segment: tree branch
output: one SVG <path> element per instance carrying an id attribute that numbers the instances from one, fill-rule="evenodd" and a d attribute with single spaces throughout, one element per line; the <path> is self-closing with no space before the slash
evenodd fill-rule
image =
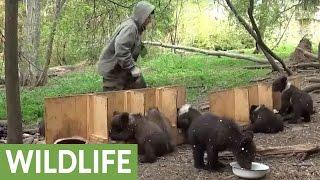
<path id="1" fill-rule="evenodd" d="M 295 4 L 290 7 L 286 9 L 285 9 L 278 14 L 282 14 L 292 9 L 293 8 L 294 8 L 302 4 L 303 3 L 297 3 L 299 4 Z"/>
<path id="2" fill-rule="evenodd" d="M 257 36 L 253 30 L 245 20 L 240 16 L 238 12 L 235 8 L 231 1 L 229 0 L 225 0 L 228 5 L 230 9 L 239 21 L 245 28 L 254 39 L 258 38 L 257 37 Z"/>
<path id="3" fill-rule="evenodd" d="M 130 9 L 132 6 L 133 8 L 134 3 L 129 6 L 124 5 L 119 3 L 112 0 L 104 0 L 107 1 L 113 4 L 123 8 Z"/>
<path id="4" fill-rule="evenodd" d="M 35 85 L 35 86 L 44 85 L 46 82 L 47 78 L 47 74 L 51 60 L 53 44 L 55 35 L 56 33 L 57 27 L 61 13 L 63 7 L 66 1 L 67 0 L 56 0 L 56 8 L 54 18 L 54 20 L 50 32 L 51 30 L 49 37 L 49 41 L 47 45 L 46 54 L 46 59 L 42 73 L 41 73 L 37 82 Z"/>
<path id="5" fill-rule="evenodd" d="M 272 50 L 278 46 L 283 38 L 285 34 L 285 32 L 286 32 L 293 17 L 295 12 L 297 11 L 295 10 L 294 10 L 291 15 L 289 19 L 283 32 L 278 41 L 274 46 L 274 47 L 271 48 Z"/>
<path id="6" fill-rule="evenodd" d="M 236 17 L 238 20 L 245 28 L 254 39 L 258 42 L 258 37 L 256 33 L 249 25 L 239 14 L 230 0 L 225 0 L 228 5 L 230 9 Z M 266 51 L 262 49 L 262 50 L 273 69 L 275 71 L 281 72 L 281 69 L 276 64 L 274 60 L 270 55 L 266 54 Z M 262 48 L 261 45 L 260 48 Z"/>
<path id="7" fill-rule="evenodd" d="M 261 33 L 260 32 L 253 16 L 254 4 L 254 0 L 250 0 L 249 8 L 248 9 L 248 13 L 250 21 L 251 21 L 252 27 L 255 32 L 257 36 L 257 39 L 258 43 L 261 43 L 262 41 Z"/>
<path id="8" fill-rule="evenodd" d="M 3 33 L 2 34 L 2 29 L 0 32 L 1 37 L 0 38 L 0 42 L 3 43 L 5 42 L 5 37 Z"/>
<path id="9" fill-rule="evenodd" d="M 210 51 L 202 49 L 192 47 L 188 47 L 175 45 L 165 44 L 160 42 L 156 42 L 144 41 L 143 44 L 167 48 L 176 49 L 192 52 L 198 53 L 215 56 L 224 56 L 232 58 L 247 60 L 253 62 L 263 64 L 267 64 L 268 62 L 264 59 L 262 59 L 250 56 L 228 52 L 222 51 Z"/>

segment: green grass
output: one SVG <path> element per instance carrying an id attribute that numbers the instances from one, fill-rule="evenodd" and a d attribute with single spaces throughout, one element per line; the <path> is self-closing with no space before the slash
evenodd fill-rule
<path id="1" fill-rule="evenodd" d="M 141 65 L 144 69 L 145 78 L 149 85 L 154 86 L 158 86 L 178 84 L 188 87 L 195 87 L 204 86 L 199 88 L 188 88 L 188 100 L 192 102 L 196 100 L 198 96 L 204 95 L 211 90 L 224 88 L 228 88 L 245 85 L 251 80 L 265 75 L 267 71 L 265 70 L 244 70 L 243 66 L 253 65 L 252 63 L 240 60 L 235 60 L 227 58 L 220 58 L 204 56 L 197 56 L 183 57 L 172 54 L 168 54 L 148 61 L 141 61 Z"/>
<path id="2" fill-rule="evenodd" d="M 154 58 L 141 59 L 140 62 L 146 80 L 149 86 L 158 86 L 178 84 L 188 87 L 197 87 L 195 88 L 187 88 L 188 98 L 188 102 L 193 102 L 201 97 L 206 96 L 208 92 L 215 89 L 228 88 L 245 85 L 249 83 L 252 79 L 265 76 L 268 70 L 244 70 L 243 66 L 253 65 L 253 63 L 241 60 L 235 60 L 227 58 L 221 58 L 198 55 L 183 56 L 172 54 L 164 54 Z M 101 91 L 101 77 L 95 72 L 95 66 L 90 66 L 81 71 L 70 73 L 64 76 L 50 79 L 48 85 L 44 87 L 39 87 L 32 90 L 24 89 L 21 92 L 21 98 L 23 117 L 24 122 L 32 122 L 43 117 L 44 105 L 44 97 L 52 97 Z M 3 90 L 0 94 L 0 119 L 6 119 L 5 94 Z"/>
<path id="3" fill-rule="evenodd" d="M 274 50 L 277 54 L 278 55 L 283 59 L 285 59 L 289 57 L 290 57 L 290 56 L 294 51 L 296 47 L 296 45 L 281 45 L 274 49 Z"/>
<path id="4" fill-rule="evenodd" d="M 43 87 L 38 87 L 32 90 L 25 89 L 25 88 L 21 90 L 21 98 L 23 118 L 24 122 L 37 120 L 39 118 L 43 117 L 44 103 L 44 97 L 51 97 L 67 95 L 73 94 L 80 93 L 94 92 L 99 90 L 100 78 L 93 70 L 91 67 L 82 72 L 77 72 L 71 73 L 64 77 L 60 77 L 51 79 L 50 80 L 47 86 Z M 5 100 L 5 92 L 0 93 L 1 98 L 0 105 L 0 119 L 5 119 L 6 115 Z"/>

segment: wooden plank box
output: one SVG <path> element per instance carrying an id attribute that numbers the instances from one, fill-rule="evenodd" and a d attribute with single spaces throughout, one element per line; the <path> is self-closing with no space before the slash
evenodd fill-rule
<path id="1" fill-rule="evenodd" d="M 272 90 L 272 85 L 265 83 L 259 83 L 257 84 L 246 87 L 248 88 L 249 108 L 249 110 L 252 105 L 264 105 L 270 109 L 271 111 L 273 107 Z"/>
<path id="2" fill-rule="evenodd" d="M 234 120 L 241 125 L 246 125 L 250 123 L 249 116 L 249 112 L 251 105 L 261 105 L 263 104 L 272 109 L 273 102 L 272 101 L 272 89 L 271 85 L 260 83 L 254 85 L 238 88 L 219 91 L 214 92 L 210 94 L 210 111 L 215 114 L 219 116 L 230 118 Z"/>
<path id="3" fill-rule="evenodd" d="M 110 129 L 112 116 L 115 111 L 121 112 L 140 113 L 144 115 L 149 108 L 156 107 L 167 117 L 172 128 L 176 145 L 184 142 L 184 140 L 180 130 L 177 129 L 177 108 L 180 108 L 185 103 L 186 91 L 184 87 L 180 86 L 169 86 L 167 87 L 139 89 L 135 90 L 107 92 L 103 93 L 89 94 L 69 96 L 50 98 L 45 98 L 45 115 L 46 143 L 53 143 L 56 139 L 78 136 L 82 137 L 88 140 L 88 143 L 109 143 L 108 133 Z"/>
<path id="4" fill-rule="evenodd" d="M 107 109 L 108 99 L 104 97 L 100 96 L 95 96 L 91 94 L 86 95 L 81 95 L 71 96 L 52 98 L 45 98 L 45 123 L 46 139 L 46 143 L 51 144 L 58 139 L 62 138 L 66 138 L 74 136 L 78 136 L 86 139 L 97 138 L 99 137 L 100 141 L 107 142 L 108 133 L 107 128 Z"/>

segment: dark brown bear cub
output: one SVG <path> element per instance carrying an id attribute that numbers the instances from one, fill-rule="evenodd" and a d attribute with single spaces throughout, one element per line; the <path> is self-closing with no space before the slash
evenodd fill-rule
<path id="1" fill-rule="evenodd" d="M 149 108 L 146 114 L 146 116 L 147 120 L 151 121 L 157 124 L 163 131 L 168 137 L 170 144 L 170 151 L 174 151 L 175 146 L 173 136 L 174 136 L 173 133 L 171 126 L 170 126 L 168 118 L 162 113 L 160 112 L 158 108 L 154 107 L 150 108 Z"/>
<path id="2" fill-rule="evenodd" d="M 189 105 L 185 105 L 179 110 L 179 114 L 178 123 L 183 125 L 185 128 L 188 127 L 187 133 L 189 144 L 191 144 L 193 149 L 194 164 L 195 168 L 203 169 L 212 170 L 218 169 L 225 166 L 225 165 L 218 161 L 218 153 L 227 150 L 232 151 L 237 161 L 242 168 L 251 169 L 251 165 L 255 157 L 255 145 L 253 141 L 253 132 L 249 131 L 241 132 L 240 129 L 235 122 L 230 119 L 226 118 L 219 117 L 215 115 L 208 113 L 202 115 L 194 109 Z M 207 152 L 208 156 L 208 161 L 206 166 L 204 163 L 204 152 Z"/>
<path id="3" fill-rule="evenodd" d="M 112 119 L 110 134 L 110 138 L 113 140 L 120 141 L 136 140 L 138 147 L 139 154 L 144 155 L 141 161 L 147 163 L 152 163 L 156 161 L 157 157 L 161 156 L 168 153 L 172 152 L 172 148 L 169 139 L 167 135 L 158 125 L 153 122 L 148 120 L 140 114 L 130 114 L 125 112 L 123 113 L 115 113 Z"/>
<path id="4" fill-rule="evenodd" d="M 282 118 L 280 115 L 277 115 L 269 109 L 264 105 L 256 106 L 257 105 L 252 105 L 250 109 L 250 119 L 251 123 L 248 129 L 249 130 L 253 131 L 255 133 L 276 133 L 282 131 L 283 131 L 284 126 Z"/>
<path id="5" fill-rule="evenodd" d="M 279 111 L 279 115 L 280 114 L 283 116 L 293 113 L 294 114 L 293 118 L 289 120 L 289 123 L 293 123 L 291 124 L 297 123 L 300 118 L 303 118 L 304 123 L 305 122 L 310 122 L 310 116 L 314 113 L 313 108 L 313 101 L 310 95 L 294 86 L 289 82 L 287 81 L 287 77 L 283 76 L 274 81 L 272 87 L 273 91 L 276 92 L 278 91 L 282 93 L 281 96 L 281 107 Z"/>

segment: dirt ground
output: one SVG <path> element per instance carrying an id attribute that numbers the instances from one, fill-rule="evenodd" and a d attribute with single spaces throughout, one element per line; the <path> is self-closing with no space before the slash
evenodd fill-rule
<path id="1" fill-rule="evenodd" d="M 232 159 L 227 160 L 225 159 L 221 160 L 228 166 L 218 172 L 211 172 L 203 170 L 198 170 L 193 167 L 193 162 L 192 151 L 189 145 L 184 145 L 177 148 L 177 151 L 164 157 L 159 158 L 157 162 L 152 164 L 139 164 L 139 179 L 144 180 L 150 179 L 161 180 L 161 179 L 168 180 L 179 180 L 177 179 L 193 180 L 212 179 L 210 180 L 236 179 L 240 179 L 233 175 L 231 168 L 228 164 L 234 160 Z M 303 144 L 320 144 L 320 123 L 319 119 L 320 115 L 320 94 L 312 93 L 312 96 L 314 100 L 315 110 L 318 112 L 312 116 L 312 122 L 308 123 L 302 123 L 294 125 L 289 124 L 285 124 L 285 130 L 280 133 L 272 135 L 260 134 L 256 134 L 254 139 L 257 146 L 261 146 L 265 147 L 272 146 L 283 146 Z M 256 162 L 260 162 L 270 166 L 270 173 L 263 179 L 290 180 L 298 179 L 296 180 L 320 179 L 320 154 L 316 154 L 301 162 L 298 157 L 294 156 L 293 157 L 261 158 L 257 157 Z"/>

